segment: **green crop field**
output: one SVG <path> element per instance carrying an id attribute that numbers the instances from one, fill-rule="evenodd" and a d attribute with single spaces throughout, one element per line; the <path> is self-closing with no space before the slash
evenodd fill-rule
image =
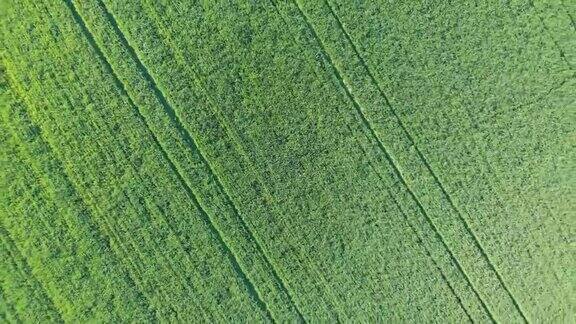
<path id="1" fill-rule="evenodd" d="M 0 323 L 122 323 L 126 322 L 229 323 L 466 323 L 576 323 L 576 1 L 572 0 L 348 0 L 265 0 L 233 1 L 136 0 L 0 0 Z"/>

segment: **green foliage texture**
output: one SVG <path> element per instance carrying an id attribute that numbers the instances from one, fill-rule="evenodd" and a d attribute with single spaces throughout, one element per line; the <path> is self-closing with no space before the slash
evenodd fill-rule
<path id="1" fill-rule="evenodd" d="M 187 1 L 183 0 L 1 0 L 0 15 L 0 322 L 28 323 L 77 322 L 352 323 L 375 322 L 452 323 L 575 323 L 576 317 L 576 1 L 564 0 L 352 0 Z"/>

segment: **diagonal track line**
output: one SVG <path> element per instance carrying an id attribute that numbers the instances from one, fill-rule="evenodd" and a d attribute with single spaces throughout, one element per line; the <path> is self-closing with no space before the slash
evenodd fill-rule
<path id="1" fill-rule="evenodd" d="M 543 92 L 534 99 L 527 103 L 522 103 L 511 108 L 514 111 L 522 108 L 525 106 L 537 103 L 554 91 L 559 89 L 571 78 L 569 77 L 562 81 L 556 86 L 552 87 L 548 90 Z M 495 188 L 492 183 L 488 182 L 488 185 L 493 194 L 497 199 L 499 207 L 506 211 L 507 216 L 512 218 L 512 215 L 506 208 L 502 197 Z M 488 169 L 488 174 L 493 174 L 497 182 L 502 182 L 498 176 L 494 171 L 492 165 L 487 158 L 485 153 L 480 155 Z M 479 128 L 477 120 L 473 117 L 468 109 L 464 109 L 465 112 L 472 127 Z M 550 214 L 552 212 L 550 206 L 545 202 L 543 204 Z M 339 22 L 339 18 L 331 6 L 332 13 Z M 504 113 L 501 111 L 493 114 L 492 117 L 495 117 Z M 340 22 L 340 27 L 346 34 L 346 31 Z M 561 53 L 562 51 L 558 44 L 555 44 Z M 409 55 L 404 48 L 404 53 L 407 57 Z M 474 137 L 471 141 L 475 142 Z M 567 59 L 564 55 L 563 59 Z M 357 56 L 361 58 L 360 54 Z M 533 6 L 532 2 L 529 3 Z"/>
<path id="2" fill-rule="evenodd" d="M 565 0 L 560 0 L 560 4 L 563 9 L 564 9 L 566 13 L 569 18 L 571 26 L 574 31 L 576 31 L 576 22 L 574 17 L 572 13 L 564 1 Z M 529 1 L 531 2 L 529 4 L 533 6 L 533 1 Z"/>
<path id="3" fill-rule="evenodd" d="M 450 283 L 437 262 L 432 256 L 430 252 L 426 246 L 422 245 L 426 255 L 428 256 L 436 267 L 440 274 L 443 279 L 447 284 L 457 300 L 460 306 L 471 322 L 473 322 L 467 310 L 464 306 L 461 299 L 457 294 L 451 283 Z M 390 191 L 386 190 L 400 210 L 412 232 L 422 241 L 422 240 L 417 233 L 412 223 L 409 222 L 407 216 L 401 208 L 399 203 Z M 495 321 L 492 317 L 490 312 L 486 308 L 484 304 L 475 291 L 472 286 L 469 282 L 467 282 L 470 287 L 471 285 L 472 290 L 480 301 L 483 307 L 494 323 Z M 370 161 L 369 163 L 370 167 L 375 171 L 380 181 L 384 182 L 384 181 L 380 173 Z M 279 11 L 276 3 L 274 0 L 270 0 L 277 14 L 281 16 L 285 23 L 287 24 L 282 15 Z M 449 250 L 444 242 L 442 237 L 436 230 L 435 235 L 442 243 L 444 248 L 449 252 Z M 450 253 L 450 260 L 457 265 L 454 256 Z M 366 151 L 359 145 L 364 155 L 367 156 Z M 464 272 L 458 267 L 457 269 L 461 272 Z M 348 129 L 352 132 L 349 126 Z"/>
<path id="4" fill-rule="evenodd" d="M 138 212 L 143 211 L 142 214 L 148 216 L 147 220 L 151 221 L 152 217 L 152 213 L 144 206 L 138 206 L 136 202 L 134 201 L 134 197 L 125 193 L 124 192 L 124 197 L 134 209 Z M 153 251 L 161 255 L 164 263 L 163 266 L 168 268 L 175 276 L 178 272 L 165 256 L 163 253 L 154 248 L 153 247 Z M 190 291 L 194 289 L 188 282 L 185 278 L 182 279 L 184 288 Z M 170 230 L 175 233 L 173 226 L 165 216 L 164 221 Z M 195 306 L 201 309 L 204 316 L 207 316 L 205 309 L 202 305 L 195 302 Z M 170 305 L 166 306 L 177 316 L 181 318 L 181 315 Z M 126 159 L 130 154 L 122 147 L 121 150 L 124 154 Z M 177 241 L 180 245 L 181 248 L 183 244 L 182 241 L 178 236 Z M 76 77 L 77 81 L 80 82 L 78 75 L 74 72 L 73 73 Z M 132 170 L 137 174 L 137 172 L 134 168 L 134 166 L 130 164 Z M 118 242 L 122 242 L 118 237 L 116 233 L 116 239 Z M 72 107 L 71 100 L 68 98 L 66 99 Z M 138 251 L 137 247 L 133 245 L 132 248 Z M 135 269 L 137 269 L 133 262 L 130 262 Z M 103 122 L 109 127 L 111 126 L 107 123 Z M 145 181 L 140 177 L 139 175 L 140 181 Z M 191 257 L 189 253 L 187 253 L 189 257 Z M 141 253 L 140 252 L 140 256 L 143 257 Z M 49 10 L 47 14 L 50 14 Z M 138 120 L 141 122 L 143 120 Z M 93 207 L 96 209 L 98 207 Z M 164 292 L 165 296 L 167 294 Z M 125 251 L 122 252 L 126 253 Z"/>
<path id="5" fill-rule="evenodd" d="M 472 321 L 469 314 L 467 310 L 463 305 L 460 297 L 456 293 L 454 289 L 437 263 L 432 257 L 426 246 L 423 246 L 425 252 L 432 260 L 432 261 L 439 271 L 441 276 L 445 281 L 469 319 Z M 412 231 L 415 231 L 413 224 L 409 223 L 406 215 L 401 208 L 399 204 L 391 192 L 387 191 L 394 201 L 406 219 L 408 225 Z M 446 245 L 443 238 L 436 229 L 435 235 L 442 243 L 445 249 L 449 252 L 450 251 Z M 473 291 L 481 302 L 483 307 L 486 311 L 493 322 L 494 320 L 489 312 L 486 308 L 484 304 L 477 294 L 472 285 L 468 282 L 469 285 L 471 286 Z M 374 166 L 370 163 L 371 168 L 375 171 L 381 181 L 383 181 L 381 174 L 377 171 Z M 275 8 L 276 12 L 281 15 L 274 0 L 270 0 Z M 450 253 L 450 259 L 458 266 L 458 263 L 455 260 L 454 256 Z M 368 154 L 362 149 L 364 155 Z M 463 273 L 463 271 L 458 267 L 459 270 L 459 271 Z M 333 67 L 336 66 L 330 61 Z M 301 14 L 304 18 L 304 16 L 301 10 Z M 326 50 L 324 51 L 326 55 L 327 56 Z M 347 89 L 343 86 L 342 86 L 345 90 Z M 316 31 L 312 30 L 314 33 Z M 318 41 L 320 39 L 317 37 Z M 341 85 L 344 83 L 342 81 Z M 433 229 L 435 227 L 432 225 Z"/>
<path id="6" fill-rule="evenodd" d="M 567 7 L 563 0 L 560 1 L 560 2 L 562 6 L 566 11 L 566 13 L 568 16 L 570 20 L 571 25 L 574 31 L 576 31 L 576 22 L 574 17 L 570 10 Z"/>
<path id="7" fill-rule="evenodd" d="M 94 48 L 97 53 L 103 61 L 102 61 L 109 70 L 115 80 L 114 80 L 118 88 L 126 96 L 129 103 L 132 107 L 134 107 L 139 117 L 146 127 L 149 129 L 149 127 L 146 121 L 140 113 L 138 108 L 132 100 L 128 95 L 124 86 L 121 82 L 117 77 L 108 61 L 104 57 L 102 52 L 95 42 L 93 36 L 87 28 L 83 21 L 81 17 L 77 11 L 75 11 L 76 7 L 70 8 L 75 19 L 77 24 L 82 28 L 86 28 L 82 30 L 89 33 L 84 35 L 88 38 L 88 41 Z M 172 161 L 164 154 L 163 157 L 168 161 L 169 165 L 178 178 L 179 174 L 172 163 Z M 154 133 L 152 132 L 152 138 L 155 143 L 161 150 L 161 154 L 166 152 L 163 152 L 163 148 L 157 140 Z M 126 195 L 125 196 L 135 209 L 138 210 L 132 201 L 133 200 Z M 166 265 L 172 272 L 176 274 L 178 272 L 170 265 Z M 196 303 L 199 308 L 201 309 L 206 317 L 206 312 L 202 306 Z M 174 231 L 169 222 L 167 220 L 166 223 L 173 233 Z M 198 202 L 195 200 L 195 196 L 191 195 L 193 202 Z M 189 285 L 185 285 L 187 289 L 193 289 Z M 199 209 L 202 214 L 202 208 L 197 204 L 196 204 L 199 208 Z M 178 239 L 179 244 L 182 245 L 182 242 Z M 149 212 L 146 208 L 146 214 L 149 214 Z M 186 190 L 186 192 L 189 196 L 190 193 Z M 76 13 L 79 16 L 75 16 Z M 77 18 L 81 20 L 77 20 Z M 184 188 L 186 189 L 186 185 Z"/>
<path id="8" fill-rule="evenodd" d="M 478 247 L 483 257 L 494 272 L 505 290 L 513 302 L 520 314 L 527 323 L 528 321 L 519 304 L 512 294 L 494 265 L 472 229 L 463 216 L 461 211 L 457 207 L 453 200 L 446 190 L 439 178 L 433 170 L 430 164 L 417 146 L 416 143 L 404 124 L 397 114 L 395 110 L 371 71 L 371 70 L 364 59 L 360 54 L 355 44 L 345 28 L 343 26 L 338 16 L 335 12 L 328 0 L 324 0 L 336 20 L 339 27 L 343 32 L 347 40 L 351 45 L 356 55 L 366 70 L 368 75 L 389 107 L 401 127 L 403 131 L 430 173 L 453 209 L 455 210 L 466 229 L 472 237 L 476 246 Z"/>
<path id="9" fill-rule="evenodd" d="M 454 295 L 458 302 L 460 307 L 461 307 L 468 318 L 472 323 L 474 322 L 471 317 L 466 308 L 463 304 L 462 300 L 455 290 L 450 282 L 442 270 L 440 266 L 432 256 L 431 252 L 426 245 L 422 243 L 421 245 L 427 257 L 430 258 L 437 270 L 440 274 L 441 278 L 445 281 L 451 292 Z M 407 215 L 402 208 L 401 205 L 393 194 L 389 189 L 384 189 L 388 194 L 402 215 L 405 221 L 408 225 L 413 234 L 417 237 L 419 241 L 424 242 L 424 239 L 420 236 L 416 230 L 415 226 L 410 221 Z M 385 182 L 381 174 L 371 161 L 369 161 L 368 164 L 376 174 L 380 180 L 383 185 Z M 361 150 L 364 156 L 369 157 L 369 156 L 362 146 L 358 143 Z M 443 240 L 440 236 L 436 235 L 439 239 L 443 242 Z M 495 322 L 490 313 L 488 312 L 491 319 Z M 349 126 L 348 128 L 352 133 L 352 130 Z M 453 259 L 450 260 L 454 261 Z"/>
<path id="10" fill-rule="evenodd" d="M 72 12 L 74 17 L 91 44 L 110 72 L 118 86 L 128 99 L 131 105 L 136 108 L 138 114 L 152 135 L 153 140 L 160 149 L 162 155 L 166 160 L 193 203 L 198 207 L 203 219 L 213 233 L 215 233 L 219 243 L 224 249 L 234 269 L 238 274 L 257 304 L 266 314 L 271 319 L 273 319 L 267 305 L 262 299 L 252 283 L 240 265 L 237 257 L 231 248 L 225 243 L 222 232 L 216 227 L 212 219 L 199 202 L 197 197 L 164 148 L 154 132 L 151 129 L 141 111 L 129 95 L 125 85 L 122 83 L 103 53 L 96 43 L 94 37 L 88 29 L 84 21 L 79 14 L 71 0 L 67 0 L 66 3 Z M 114 19 L 103 3 L 99 1 L 103 9 L 105 9 L 109 19 L 112 19 L 112 24 L 137 63 L 141 71 L 152 86 L 154 93 L 162 103 L 164 109 L 178 129 L 185 137 L 189 146 L 194 150 L 200 152 L 194 141 L 190 135 L 184 128 L 175 113 L 173 108 L 168 104 L 165 97 L 156 84 L 143 64 L 136 55 L 133 49 L 127 42 L 124 36 L 118 27 Z M 236 213 L 237 211 L 236 206 L 232 205 Z M 253 234 L 246 228 L 247 232 L 251 235 Z M 208 164 L 206 160 L 202 155 L 204 162 Z M 214 176 L 217 178 L 211 169 Z"/>
<path id="11" fill-rule="evenodd" d="M 402 184 L 407 188 L 410 195 L 417 205 L 419 210 L 423 214 L 443 243 L 445 247 L 471 287 L 475 292 L 475 294 L 479 297 L 477 290 L 471 282 L 468 276 L 463 270 L 458 260 L 453 253 L 448 247 L 438 229 L 409 185 L 383 143 L 377 135 L 364 113 L 359 104 L 352 94 L 350 89 L 345 83 L 340 72 L 327 52 L 325 46 L 312 26 L 308 18 L 301 8 L 298 2 L 295 1 L 297 7 L 304 20 L 318 42 L 322 50 L 324 55 L 329 62 L 335 72 L 336 77 L 347 96 L 354 106 L 362 122 L 367 128 L 375 139 L 379 147 L 391 165 Z M 451 205 L 458 213 L 465 227 L 474 239 L 475 244 L 478 246 L 482 256 L 486 259 L 507 292 L 511 296 L 515 306 L 519 309 L 518 305 L 503 282 L 499 274 L 495 269 L 467 223 L 462 217 L 459 211 L 454 204 L 433 172 L 432 173 L 435 179 Z M 479 298 L 484 307 L 492 319 L 494 318 L 481 298 Z M 420 152 L 419 154 L 431 172 L 431 169 L 429 165 Z M 405 133 L 411 141 L 413 143 L 408 133 Z M 391 107 L 386 97 L 384 96 L 387 103 Z M 522 312 L 519 313 L 525 318 Z M 405 132 L 405 128 L 402 126 Z"/>
<path id="12" fill-rule="evenodd" d="M 128 249 L 136 250 L 141 258 L 145 258 L 139 249 L 134 245 L 126 247 L 123 246 L 122 241 L 123 241 L 115 231 L 105 217 L 103 220 L 108 227 L 111 234 L 124 254 L 128 254 Z M 152 247 L 152 251 L 162 256 L 166 263 L 162 265 L 168 268 L 172 273 L 177 274 L 178 272 L 169 262 L 163 253 Z M 124 192 L 124 197 L 136 212 L 141 210 L 134 201 L 133 197 L 128 195 Z M 152 217 L 150 211 L 147 210 L 142 214 L 147 216 L 146 220 L 150 221 Z M 65 99 L 69 106 L 73 107 L 74 105 L 69 97 L 65 94 Z M 132 259 L 129 259 L 129 263 L 135 270 L 133 271 L 137 272 L 138 268 L 135 264 Z M 121 150 L 124 154 L 124 158 L 128 159 L 129 154 L 123 146 Z M 169 305 L 169 308 L 176 316 L 181 317 L 179 313 L 175 311 L 173 307 Z M 186 289 L 194 289 L 185 280 L 184 285 Z M 168 227 L 174 232 L 169 221 L 168 220 L 164 219 Z M 131 170 L 137 174 L 137 172 L 132 164 L 129 164 Z M 78 76 L 74 71 L 73 74 L 76 78 L 76 81 L 81 82 Z M 101 212 L 101 210 L 96 206 L 92 206 L 96 211 Z M 106 126 L 110 127 L 110 123 L 104 122 Z M 96 144 L 98 148 L 102 149 L 102 145 Z M 72 171 L 67 171 L 67 176 L 72 173 Z M 138 177 L 140 181 L 144 181 L 139 175 Z M 180 240 L 178 238 L 178 243 L 182 244 Z M 139 277 L 143 275 L 138 272 Z M 165 295 L 166 295 L 166 292 L 161 292 Z M 77 187 L 77 183 L 73 185 Z M 156 313 L 159 313 L 156 308 Z M 206 315 L 204 311 L 202 312 Z M 85 201 L 83 197 L 83 201 Z"/>

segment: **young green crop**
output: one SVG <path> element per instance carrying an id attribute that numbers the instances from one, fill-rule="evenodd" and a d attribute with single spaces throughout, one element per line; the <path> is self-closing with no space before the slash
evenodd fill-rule
<path id="1" fill-rule="evenodd" d="M 574 31 L 570 4 L 520 1 L 491 1 L 473 6 L 457 2 L 323 1 L 206 2 L 166 1 L 67 0 L 63 1 L 10 1 L 2 5 L 1 92 L 2 189 L 0 200 L 0 254 L 10 261 L 0 268 L 0 316 L 8 321 L 199 322 L 507 322 L 571 321 L 574 308 L 573 193 L 574 79 Z"/>

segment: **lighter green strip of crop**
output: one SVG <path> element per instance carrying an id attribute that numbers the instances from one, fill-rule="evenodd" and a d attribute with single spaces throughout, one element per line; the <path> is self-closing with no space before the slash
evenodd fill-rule
<path id="1" fill-rule="evenodd" d="M 52 190 L 48 190 L 49 186 L 41 175 L 42 171 L 38 163 L 30 154 L 26 148 L 22 148 L 21 153 L 23 153 L 23 158 L 27 160 L 33 170 L 36 179 L 38 179 L 38 183 L 42 185 L 47 193 L 49 194 L 49 198 L 56 203 L 60 200 L 55 196 L 55 192 Z M 90 228 L 94 228 L 99 238 L 95 238 L 96 241 L 104 245 L 105 249 L 109 249 L 109 244 L 104 239 L 101 232 L 95 226 L 91 219 L 93 215 L 88 215 L 86 219 Z M 64 180 L 70 187 L 74 195 L 79 197 L 76 189 L 64 173 L 63 176 Z M 54 163 L 58 164 L 58 170 L 61 171 L 61 163 L 52 156 Z M 37 144 L 45 147 L 51 154 L 50 149 L 45 143 Z M 130 277 L 127 283 L 130 285 L 136 285 Z M 118 259 L 116 255 L 111 255 L 114 262 L 118 262 Z M 71 225 L 68 220 L 66 223 L 71 231 L 75 229 L 70 227 Z M 141 293 L 137 293 L 137 296 L 145 298 Z M 72 197 L 72 201 L 76 201 L 77 197 Z M 80 203 L 84 204 L 83 200 L 80 197 Z M 65 206 L 60 206 L 61 209 L 68 208 Z M 18 133 L 14 132 L 14 136 L 18 136 Z M 86 208 L 84 205 L 79 208 Z M 30 144 L 25 146 L 28 147 Z"/>
<path id="2" fill-rule="evenodd" d="M 32 270 L 29 263 L 28 257 L 21 252 L 17 245 L 14 241 L 10 236 L 9 232 L 4 228 L 4 219 L 0 220 L 0 232 L 10 245 L 11 245 L 15 248 L 11 251 L 13 252 L 12 259 L 18 258 L 23 261 L 22 266 L 24 272 L 29 275 L 30 280 L 36 282 L 42 291 L 41 295 L 42 294 L 46 296 L 46 302 L 50 305 L 49 307 L 54 309 L 58 317 L 57 322 L 63 322 L 63 314 L 62 310 L 48 291 L 46 287 L 43 283 L 36 275 Z M 8 210 L 5 210 L 5 215 L 9 214 Z M 2 206 L 2 209 L 5 209 L 5 206 Z"/>
<path id="3" fill-rule="evenodd" d="M 0 241 L 2 244 L 4 250 L 3 254 L 8 260 L 3 261 L 3 262 L 12 264 L 12 268 L 18 271 L 27 283 L 27 288 L 30 289 L 39 294 L 43 297 L 43 301 L 46 306 L 56 318 L 52 319 L 56 322 L 63 322 L 61 312 L 56 307 L 41 282 L 34 275 L 29 267 L 26 267 L 27 261 L 19 252 L 16 245 L 11 239 L 7 230 L 0 225 Z M 18 311 L 13 307 L 11 307 L 15 317 L 19 317 Z M 10 306 L 8 300 L 5 305 Z M 8 296 L 4 294 L 4 298 L 8 298 Z M 2 206 L 3 210 L 6 206 Z M 8 278 L 4 278 L 4 280 L 8 280 Z M 0 285 L 0 289 L 4 288 Z"/>
<path id="4" fill-rule="evenodd" d="M 186 290 L 192 291 L 194 290 L 183 276 L 179 276 L 180 272 L 176 270 L 168 258 L 163 255 L 158 249 L 154 248 L 154 252 L 162 256 L 162 259 L 166 261 L 161 263 L 164 267 L 168 267 L 168 270 L 172 272 L 174 276 L 180 279 L 183 286 Z M 171 224 L 164 217 L 163 219 L 167 226 L 178 239 L 178 242 L 182 251 L 185 251 L 182 246 L 182 242 L 176 234 Z M 126 196 L 126 197 L 135 210 L 139 210 L 135 202 L 130 196 Z M 198 305 L 198 303 L 194 303 L 198 308 L 202 309 L 205 317 L 208 315 L 201 305 Z M 150 212 L 149 210 L 145 209 L 146 215 L 151 219 L 150 215 L 155 214 Z M 137 173 L 132 163 L 130 166 L 137 175 Z M 128 153 L 123 149 L 122 149 L 126 157 Z M 167 291 L 164 295 L 168 296 L 170 295 Z M 177 317 L 181 315 L 177 312 Z M 130 100 L 130 98 L 127 99 Z"/>
<path id="5" fill-rule="evenodd" d="M 171 265 L 171 263 L 167 262 L 165 263 L 168 264 L 168 265 L 171 271 L 175 273 L 176 276 L 177 272 Z M 173 229 L 171 224 L 166 219 L 165 221 L 166 223 L 173 233 L 175 233 Z M 180 245 L 180 247 L 182 247 L 182 243 L 179 237 L 175 236 L 178 238 L 178 242 Z M 119 86 L 121 91 L 122 89 L 123 84 L 118 84 L 118 88 Z M 132 205 L 136 208 L 134 204 L 133 199 L 130 199 Z M 131 103 L 134 108 L 138 108 L 133 102 Z M 187 284 L 188 289 L 192 289 L 192 287 L 188 285 Z M 203 307 L 198 305 L 196 302 L 196 305 L 202 309 L 203 309 Z M 128 97 L 129 102 L 132 99 Z M 131 165 L 133 170 L 134 170 L 133 165 Z M 189 255 L 188 253 L 188 257 L 192 257 Z M 206 313 L 204 309 L 204 311 L 206 317 Z M 119 79 L 116 80 L 119 81 Z"/>
<path id="6" fill-rule="evenodd" d="M 111 243 L 114 239 L 118 245 L 118 249 L 126 256 L 132 255 L 128 253 L 128 249 L 122 244 L 123 240 L 119 236 L 119 234 L 112 228 L 114 228 L 108 221 L 106 217 L 102 217 L 102 220 L 107 228 L 107 232 L 110 237 L 111 235 Z M 20 95 L 24 102 L 27 102 L 27 106 L 31 105 L 30 101 L 27 97 L 23 95 L 24 91 L 20 89 L 16 82 L 12 82 L 14 83 L 16 92 Z M 120 259 L 128 261 L 129 265 L 133 268 L 132 272 L 138 272 L 138 268 L 130 257 Z M 106 214 L 95 204 L 90 204 L 86 203 L 98 214 Z M 74 178 L 69 176 L 75 173 L 69 169 L 68 165 L 62 163 L 67 174 L 68 178 L 73 179 Z M 51 150 L 55 152 L 59 152 L 52 144 L 50 140 L 45 140 L 49 145 Z M 88 197 L 90 201 L 96 201 L 89 193 L 82 194 Z M 137 283 L 139 283 L 138 276 L 131 275 L 135 277 L 132 279 Z M 80 188 L 75 181 L 71 181 L 76 188 Z M 77 141 L 74 139 L 69 139 L 69 143 Z M 49 80 L 55 80 L 52 76 Z M 10 72 L 6 73 L 10 76 Z M 71 102 L 69 98 L 67 102 Z M 60 130 L 61 132 L 65 133 L 64 131 Z M 98 147 L 99 145 L 97 142 L 96 144 Z M 88 201 L 83 198 L 86 202 Z M 145 293 L 142 294 L 146 295 Z"/>
<path id="7" fill-rule="evenodd" d="M 40 294 L 43 298 L 44 305 L 56 314 L 56 320 L 62 323 L 63 313 L 56 305 L 48 290 L 37 275 L 35 275 L 30 264 L 29 264 L 28 259 L 19 249 L 14 240 L 10 236 L 9 232 L 0 221 L 0 233 L 2 244 L 4 247 L 6 255 L 3 256 L 8 260 L 3 261 L 5 264 L 10 266 L 14 272 L 11 274 L 23 276 L 27 284 L 27 288 L 33 289 Z M 10 218 L 7 206 L 0 207 L 6 212 L 5 216 Z M 13 214 L 14 218 L 17 215 Z"/>
<path id="8" fill-rule="evenodd" d="M 34 145 L 41 147 L 45 147 L 50 157 L 50 161 L 61 174 L 63 182 L 72 192 L 71 200 L 80 204 L 79 208 L 84 209 L 86 208 L 86 204 L 78 194 L 77 189 L 63 171 L 62 163 L 56 159 L 50 149 L 40 137 L 34 141 L 35 142 L 41 142 Z M 61 202 L 57 197 L 54 190 L 49 190 L 50 186 L 42 175 L 42 169 L 38 162 L 27 149 L 33 142 L 29 142 L 29 145 L 22 147 L 21 151 L 23 158 L 27 160 L 34 172 L 36 177 L 48 193 L 50 199 L 56 202 Z M 100 231 L 91 220 L 92 215 L 88 215 L 85 220 L 85 224 L 91 229 L 94 229 L 98 238 L 93 238 L 99 243 L 103 245 L 107 249 L 109 249 L 109 243 L 105 240 Z M 28 125 L 24 126 L 26 116 L 21 116 L 19 121 L 12 118 L 10 125 L 20 125 L 20 129 L 29 127 Z M 13 134 L 16 138 L 21 134 L 13 127 Z M 132 279 L 128 276 L 128 284 L 135 285 Z M 119 262 L 117 256 L 113 255 L 114 263 Z M 69 221 L 66 222 L 72 232 L 73 230 Z M 59 204 L 62 209 L 67 208 L 66 206 Z M 137 292 L 140 297 L 146 298 L 142 294 Z M 57 176 L 56 173 L 52 173 L 53 176 Z"/>
<path id="9" fill-rule="evenodd" d="M 128 253 L 128 249 L 122 244 L 123 241 L 114 230 L 111 230 L 112 226 L 107 222 L 106 218 L 103 218 L 105 225 L 109 228 L 108 232 L 111 233 L 111 234 L 116 241 L 118 245 L 120 250 L 122 251 L 124 255 L 130 255 L 130 253 Z M 136 266 L 131 258 L 122 258 L 123 260 L 127 260 L 135 270 L 139 268 Z M 48 145 L 48 146 L 51 151 L 54 151 L 54 147 L 52 147 L 48 140 L 44 142 L 49 144 Z M 91 207 L 97 210 L 99 210 L 99 208 L 95 205 Z M 71 181 L 73 186 L 78 187 L 78 185 L 72 181 Z M 62 162 L 61 165 L 64 165 L 64 169 L 68 169 L 67 168 Z M 20 96 L 26 101 L 27 100 L 24 96 Z M 134 278 L 133 280 L 138 283 L 138 280 Z M 68 175 L 66 176 L 71 179 Z M 144 293 L 142 294 L 146 297 Z M 72 174 L 74 173 L 69 173 Z"/>
<path id="10" fill-rule="evenodd" d="M 14 156 L 11 158 L 16 158 L 17 153 L 19 160 L 24 163 L 31 169 L 33 168 L 28 161 L 23 161 L 25 160 L 23 151 L 31 145 L 33 144 L 29 141 L 23 140 L 19 137 L 22 133 L 26 133 L 26 129 L 22 128 L 17 128 L 17 121 L 13 120 L 9 120 L 8 116 L 2 116 L 6 120 L 7 128 L 14 139 L 18 139 L 22 144 L 18 145 L 18 153 L 14 152 Z M 39 190 L 43 192 L 49 192 L 45 187 L 45 181 L 35 172 L 31 171 L 30 177 L 35 180 L 38 185 Z M 52 224 L 47 223 L 46 219 L 42 217 L 38 218 L 46 229 L 52 229 Z M 51 232 L 52 236 L 56 237 L 56 236 L 53 230 Z M 8 109 L 2 112 L 6 114 L 8 113 Z M 0 229 L 2 231 L 7 231 L 3 229 Z M 7 237 L 12 241 L 12 238 Z"/>
<path id="11" fill-rule="evenodd" d="M 106 231 L 111 238 L 111 242 L 115 241 L 117 243 L 118 247 L 117 247 L 124 256 L 123 258 L 118 257 L 129 264 L 129 268 L 132 267 L 132 274 L 134 282 L 139 283 L 138 277 L 143 277 L 139 273 L 139 269 L 132 257 L 127 257 L 134 254 L 129 252 L 132 249 L 138 252 L 141 252 L 132 244 L 132 247 L 127 247 L 123 242 L 125 241 L 108 221 L 106 217 L 100 217 L 107 229 Z M 87 201 L 98 201 L 92 195 L 85 193 L 81 193 L 81 196 L 85 196 L 89 199 L 81 198 L 87 202 L 85 203 L 95 211 L 95 214 L 99 214 L 103 215 L 106 213 L 98 207 L 96 203 L 92 204 Z M 69 178 L 73 180 L 75 172 L 72 171 L 68 165 L 61 162 L 64 167 L 66 173 Z M 48 138 L 45 143 L 48 143 L 51 150 L 60 154 L 58 150 L 51 144 Z M 77 181 L 72 180 L 73 185 L 78 188 L 80 188 L 76 182 Z M 145 292 L 141 289 L 142 294 L 148 299 Z M 66 133 L 60 127 L 59 132 Z M 139 253 L 140 257 L 143 258 L 145 257 L 140 253 Z M 131 244 L 129 241 L 128 244 Z M 83 192 L 83 190 L 79 191 Z"/>
<path id="12" fill-rule="evenodd" d="M 14 247 L 12 255 L 12 260 L 19 259 L 23 260 L 22 265 L 23 272 L 27 273 L 31 275 L 31 279 L 39 283 L 41 289 L 41 293 L 45 295 L 47 299 L 57 312 L 59 318 L 63 320 L 65 312 L 62 304 L 56 301 L 58 298 L 58 294 L 51 295 L 53 292 L 49 290 L 44 283 L 37 275 L 32 268 L 33 268 L 29 260 L 29 256 L 20 249 L 16 240 L 12 238 L 9 230 L 5 229 L 7 220 L 12 217 L 13 220 L 18 218 L 18 208 L 11 208 L 8 210 L 9 206 L 3 206 L 1 207 L 7 211 L 0 220 L 0 232 L 4 233 L 4 235 L 9 245 Z M 11 145 L 13 150 L 10 159 L 12 161 L 18 159 L 17 167 L 25 168 L 19 156 L 17 158 L 17 146 L 23 146 L 14 142 Z M 47 223 L 45 218 L 39 215 L 38 219 L 46 230 L 50 231 L 50 235 L 54 237 L 56 236 L 52 227 Z M 11 124 L 7 116 L 9 111 L 8 107 L 4 107 L 1 117 L 7 128 L 11 130 Z M 30 195 L 29 190 L 31 185 L 27 185 L 21 189 L 26 192 L 25 194 Z M 13 142 L 16 138 L 15 136 L 11 136 Z M 33 203 L 34 206 L 40 203 Z M 35 182 L 39 182 L 37 178 Z"/>
<path id="13" fill-rule="evenodd" d="M 164 262 L 163 264 L 165 267 L 167 263 L 171 272 L 172 271 L 176 276 L 179 273 L 173 268 L 169 262 Z M 132 200 L 130 200 L 131 205 L 136 209 L 138 209 L 137 208 Z M 158 249 L 154 249 L 155 253 L 159 254 L 160 255 L 164 255 L 157 250 Z M 74 75 L 75 75 L 79 83 L 80 81 L 78 77 L 74 71 Z M 66 100 L 69 102 L 71 106 L 72 104 L 70 99 L 69 99 Z M 140 252 L 140 256 L 143 258 L 145 258 L 141 253 Z M 51 11 L 47 10 L 47 13 L 50 14 L 50 12 Z M 137 250 L 139 250 L 135 248 L 135 245 L 133 245 L 133 249 L 134 248 Z M 135 170 L 132 164 L 132 170 Z M 121 242 L 120 238 L 118 237 L 119 242 Z M 127 154 L 124 150 L 122 151 L 126 154 Z M 170 294 L 166 293 L 167 296 Z M 163 258 L 167 260 L 165 257 Z"/>
<path id="14" fill-rule="evenodd" d="M 18 314 L 15 309 L 10 300 L 8 300 L 6 295 L 5 295 L 3 287 L 0 284 L 0 322 L 7 323 L 21 323 L 22 319 L 19 318 Z"/>
<path id="15" fill-rule="evenodd" d="M 22 322 L 17 311 L 16 310 L 14 304 L 13 306 L 14 301 L 10 300 L 9 299 L 4 292 L 4 289 L 2 283 L 4 282 L 0 282 L 0 322 L 13 323 L 17 323 Z M 0 247 L 5 250 L 7 250 L 6 244 L 2 244 Z M 9 256 L 5 257 L 11 261 L 12 261 Z M 4 243 L 2 242 L 2 240 L 0 239 L 0 243 Z M 3 261 L 7 264 L 9 262 Z"/>
<path id="16" fill-rule="evenodd" d="M 169 262 L 164 262 L 167 264 L 168 264 L 170 271 L 171 271 L 177 276 L 179 272 L 176 271 Z M 155 248 L 154 252 L 162 256 L 163 256 L 163 253 L 161 253 L 157 250 Z M 137 208 L 134 204 L 132 200 L 130 200 L 130 202 L 134 208 Z M 164 293 L 168 296 L 170 295 L 168 293 Z M 132 170 L 134 170 L 133 164 L 132 166 Z M 168 260 L 164 256 L 163 259 Z M 77 74 L 76 77 L 79 81 Z M 71 102 L 69 98 L 68 100 L 70 102 Z M 125 151 L 123 152 L 126 154 L 127 154 Z M 141 254 L 140 254 L 141 256 L 143 255 Z M 186 286 L 186 285 L 187 284 L 183 285 Z M 189 285 L 188 288 L 190 288 Z M 138 250 L 137 248 L 136 250 Z M 184 282 L 186 282 L 185 280 Z"/>

